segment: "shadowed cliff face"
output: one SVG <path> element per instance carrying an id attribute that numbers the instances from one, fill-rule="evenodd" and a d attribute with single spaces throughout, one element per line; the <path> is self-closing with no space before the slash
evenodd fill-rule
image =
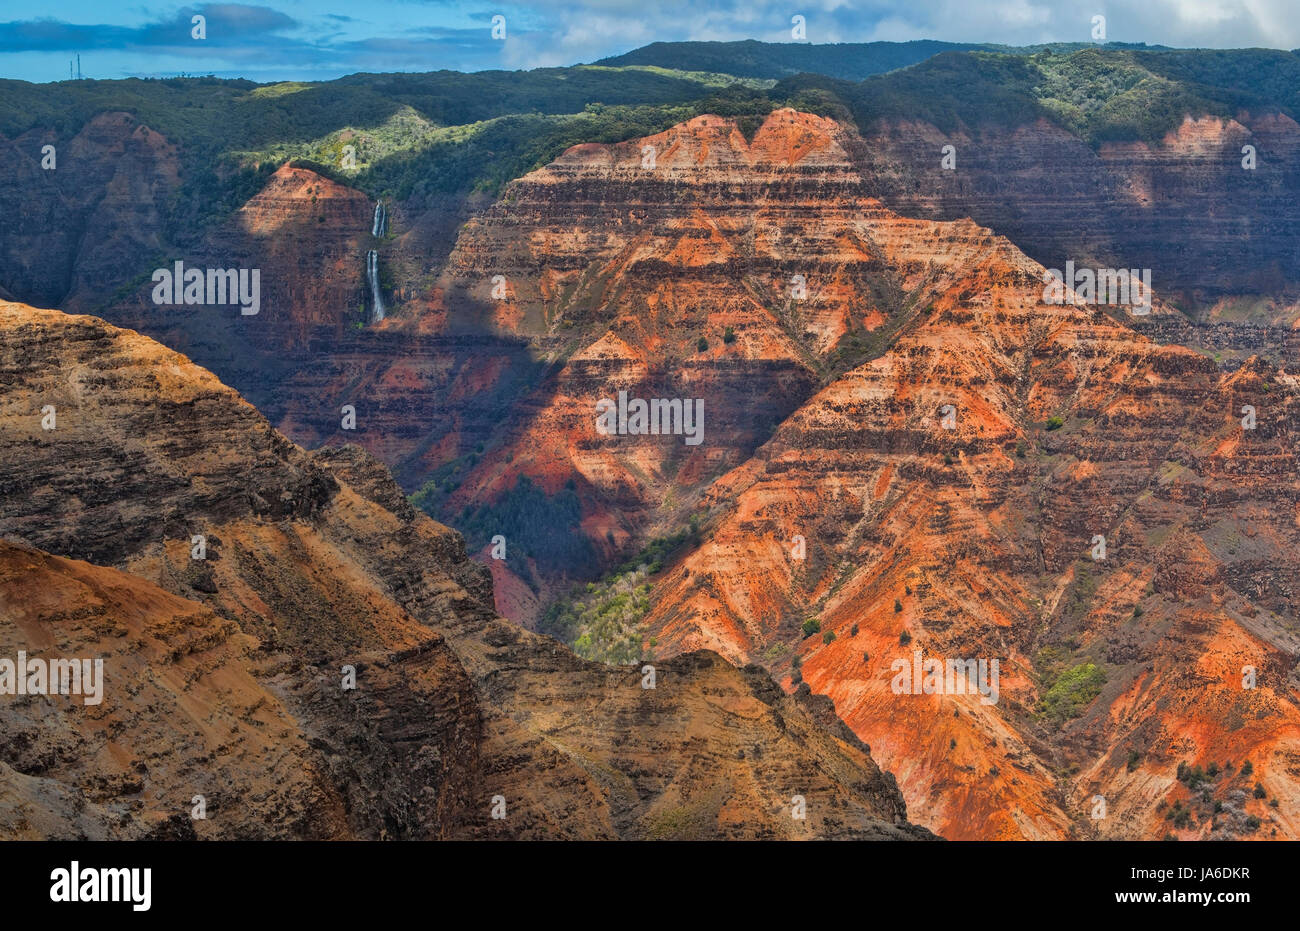
<path id="1" fill-rule="evenodd" d="M 901 214 L 947 220 L 968 217 L 1010 238 L 1031 257 L 1056 268 L 1068 257 L 1097 266 L 1152 267 L 1157 290 L 1199 316 L 1226 296 L 1251 295 L 1281 298 L 1284 306 L 1295 302 L 1300 273 L 1295 252 L 1287 246 L 1300 234 L 1300 219 L 1292 207 L 1300 180 L 1294 156 L 1300 151 L 1300 126 L 1282 113 L 1240 113 L 1233 119 L 1189 116 L 1157 144 L 1107 142 L 1095 148 L 1047 120 L 1011 129 L 984 127 L 949 134 L 923 122 L 880 122 L 851 137 L 850 150 L 873 195 Z M 957 151 L 957 170 L 940 169 L 940 150 L 951 143 Z M 1243 146 L 1255 149 L 1254 169 L 1243 169 Z M 1294 309 L 1285 315 L 1288 325 L 1295 317 Z"/>
<path id="2" fill-rule="evenodd" d="M 761 669 L 736 669 L 717 656 L 696 652 L 656 665 L 655 689 L 645 689 L 640 668 L 611 668 L 581 661 L 558 643 L 514 628 L 492 614 L 487 573 L 467 560 L 460 536 L 414 511 L 382 465 L 355 447 L 307 453 L 278 435 L 256 411 L 208 373 L 149 339 L 90 318 L 0 304 L 1 533 L 0 641 L 9 652 L 105 659 L 104 701 L 84 708 L 70 698 L 33 696 L 0 704 L 6 733 L 0 823 L 10 836 L 409 837 L 924 837 L 908 823 L 899 790 L 820 698 L 785 695 Z M 194 794 L 208 795 L 208 819 L 189 820 Z M 339 688 L 345 664 L 356 669 L 356 690 Z M 795 794 L 808 802 L 805 820 L 789 816 Z M 505 799 L 506 818 L 491 818 L 495 795 Z M 204 559 L 192 559 L 196 536 L 203 537 Z"/>
<path id="3" fill-rule="evenodd" d="M 525 476 L 550 493 L 573 487 L 582 504 L 582 531 L 605 560 L 657 529 L 675 529 L 707 483 L 744 460 L 819 382 L 844 334 L 876 335 L 903 315 L 906 290 L 857 227 L 859 179 L 850 168 L 837 124 L 809 115 L 780 110 L 747 141 L 732 121 L 703 116 L 657 136 L 620 146 L 576 146 L 555 163 L 512 184 L 496 207 L 466 225 L 430 304 L 419 312 L 418 326 L 449 331 L 485 327 L 528 340 L 550 364 L 546 379 L 512 413 L 495 446 L 442 503 L 443 513 L 453 517 L 473 505 L 500 500 Z M 616 401 L 622 391 L 629 398 L 702 401 L 702 430 L 690 443 L 685 428 L 664 437 L 601 436 L 594 427 L 601 398 Z"/>
<path id="4" fill-rule="evenodd" d="M 1046 121 L 1009 131 L 985 126 L 950 138 L 927 124 L 883 123 L 860 134 L 819 117 L 781 110 L 749 140 L 729 121 L 706 116 L 652 138 L 615 146 L 577 146 L 550 166 L 514 183 L 497 204 L 466 225 L 442 270 L 443 244 L 461 214 L 410 214 L 392 204 L 391 238 L 370 237 L 373 201 L 303 169 L 286 168 L 203 244 L 177 254 L 194 265 L 261 267 L 265 301 L 258 317 L 242 317 L 233 308 L 178 309 L 153 306 L 147 280 L 114 297 L 123 277 L 151 271 L 159 221 L 122 213 L 128 204 L 160 202 L 169 174 L 151 162 L 167 155 L 167 142 L 120 116 L 100 116 L 82 135 L 100 148 L 67 153 L 67 176 L 34 167 L 35 136 L 14 142 L 35 176 L 7 190 L 17 216 L 36 216 L 59 198 L 31 199 L 41 183 L 73 185 L 82 200 L 101 198 L 102 227 L 143 231 L 150 242 L 122 242 L 99 227 L 84 232 L 111 275 L 66 292 L 65 309 L 92 310 L 185 352 L 235 386 L 288 435 L 305 445 L 355 441 L 386 462 L 409 491 L 434 477 L 442 487 L 435 512 L 456 521 L 468 505 L 498 498 L 525 473 L 553 492 L 572 479 L 584 506 L 585 533 L 601 558 L 674 524 L 704 482 L 736 465 L 843 360 L 829 354 L 852 336 L 851 358 L 880 352 L 906 317 L 908 290 L 874 262 L 845 210 L 875 198 L 898 214 L 948 219 L 972 216 L 1049 266 L 1063 262 L 1152 267 L 1158 290 L 1223 322 L 1210 332 L 1165 314 L 1142 324 L 1165 339 L 1210 347 L 1233 360 L 1258 351 L 1280 359 L 1288 331 L 1237 327 L 1242 314 L 1287 326 L 1295 315 L 1283 294 L 1291 277 L 1288 153 L 1295 148 L 1294 124 L 1284 117 L 1241 114 L 1237 120 L 1191 119 L 1159 145 L 1107 144 L 1096 150 Z M 664 397 L 715 397 L 706 418 L 728 442 L 707 452 L 670 441 L 643 461 L 620 462 L 599 450 L 579 450 L 575 428 L 593 416 L 584 395 L 603 384 Z M 366 327 L 365 254 L 377 247 L 385 291 L 399 319 Z M 15 268 L 69 252 L 29 237 L 10 241 Z M 958 170 L 941 171 L 936 152 L 950 142 L 959 150 Z M 154 191 L 110 196 L 137 176 L 155 178 Z M 1240 169 L 1243 139 L 1261 153 L 1257 171 Z M 115 165 L 121 181 L 86 177 L 87 166 Z M 535 449 L 522 437 L 553 436 L 568 450 Z M 538 596 L 521 591 L 510 601 L 531 618 Z M 795 274 L 815 283 L 801 302 L 790 297 Z M 356 430 L 342 429 L 345 404 L 357 410 Z M 41 225 L 49 235 L 70 235 L 64 220 Z M 668 515 L 646 502 L 677 498 Z M 654 147 L 656 168 L 645 168 L 645 145 Z M 549 586 L 544 567 L 529 584 Z M 10 294 L 29 290 L 15 278 Z"/>
<path id="5" fill-rule="evenodd" d="M 179 162 L 175 144 L 124 112 L 105 112 L 92 119 L 73 138 L 58 146 L 51 163 L 42 148 L 59 140 L 58 132 L 33 130 L 10 141 L 0 136 L 0 152 L 9 168 L 0 182 L 0 210 L 9 219 L 0 238 L 0 265 L 4 270 L 0 289 L 38 304 L 75 306 L 82 300 L 101 300 L 120 286 L 162 247 L 167 201 L 179 186 Z"/>

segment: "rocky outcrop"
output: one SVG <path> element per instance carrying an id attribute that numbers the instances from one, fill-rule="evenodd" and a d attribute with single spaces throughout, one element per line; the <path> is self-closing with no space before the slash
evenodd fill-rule
<path id="1" fill-rule="evenodd" d="M 255 642 L 209 608 L 167 592 L 135 575 L 54 556 L 10 542 L 0 542 L 0 654 L 12 662 L 21 650 L 30 654 L 103 660 L 104 701 L 86 706 L 78 696 L 8 695 L 0 698 L 0 713 L 6 737 L 0 759 L 0 834 L 11 839 L 83 838 L 87 839 L 305 836 L 327 838 L 349 835 L 344 804 L 298 719 L 267 682 L 255 676 L 250 658 Z M 190 818 L 197 806 L 206 818 Z"/>

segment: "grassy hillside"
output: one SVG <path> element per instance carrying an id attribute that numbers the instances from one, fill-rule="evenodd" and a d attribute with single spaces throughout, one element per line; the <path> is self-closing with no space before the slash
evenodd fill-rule
<path id="1" fill-rule="evenodd" d="M 1187 114 L 1227 116 L 1241 110 L 1278 110 L 1294 117 L 1300 112 L 1300 58 L 1295 53 L 1260 49 L 1227 51 L 1090 48 L 1064 52 L 1055 47 L 1023 55 L 987 52 L 945 52 L 912 67 L 852 83 L 817 75 L 803 75 L 778 82 L 769 94 L 792 97 L 818 92 L 843 104 L 862 128 L 882 119 L 923 119 L 945 130 L 991 124 L 1016 125 L 1042 117 L 1053 121 L 1093 144 L 1111 140 L 1158 140 Z"/>
<path id="2" fill-rule="evenodd" d="M 1178 50 L 1116 46 L 1054 46 L 1011 50 L 927 42 L 830 45 L 737 42 L 733 43 L 659 43 L 589 66 L 506 72 L 352 75 L 332 82 L 259 84 L 211 78 L 64 82 L 42 85 L 0 80 L 0 134 L 11 138 L 34 130 L 54 142 L 69 139 L 99 112 L 125 110 L 181 146 L 185 184 L 170 223 L 179 241 L 197 234 L 245 201 L 278 165 L 295 160 L 375 196 L 402 200 L 414 208 L 440 197 L 495 190 L 580 141 L 614 142 L 656 132 L 704 112 L 741 116 L 748 127 L 776 106 L 792 106 L 868 126 L 881 119 L 922 119 L 948 131 L 960 126 L 1013 125 L 1046 117 L 1093 144 L 1114 139 L 1157 140 L 1187 113 L 1229 115 L 1241 109 L 1269 109 L 1300 116 L 1300 59 L 1294 53 L 1266 50 Z M 348 145 L 356 155 L 355 169 L 343 166 Z"/>

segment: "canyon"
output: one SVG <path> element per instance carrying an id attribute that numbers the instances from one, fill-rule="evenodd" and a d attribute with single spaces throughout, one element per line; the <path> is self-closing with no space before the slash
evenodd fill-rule
<path id="1" fill-rule="evenodd" d="M 62 715 L 56 741 L 25 717 L 23 757 L 5 760 L 28 827 L 6 815 L 8 833 L 68 827 L 89 779 L 119 780 L 78 823 L 93 836 L 192 828 L 153 793 L 185 794 L 204 752 L 229 769 L 231 820 L 197 830 L 262 831 L 272 808 L 290 836 L 925 836 L 959 839 L 1297 837 L 1297 521 L 1294 344 L 1299 126 L 1284 112 L 1190 113 L 1158 140 L 1091 142 L 1047 118 L 1014 125 L 847 119 L 779 105 L 755 118 L 703 113 L 646 136 L 574 145 L 499 190 L 450 204 L 375 197 L 319 167 L 283 161 L 230 217 L 185 244 L 186 266 L 260 268 L 262 310 L 157 308 L 138 275 L 176 255 L 162 216 L 182 177 L 177 145 L 123 112 L 97 115 L 74 138 L 95 171 L 48 178 L 30 164 L 39 131 L 8 141 L 21 180 L 0 185 L 0 202 L 29 217 L 31 191 L 58 185 L 46 222 L 0 233 L 0 295 L 109 321 L 6 305 L 3 409 L 7 454 L 1 522 L 10 614 L 38 604 L 17 627 L 70 644 L 122 658 L 175 655 L 176 673 L 117 721 L 140 745 L 109 763 L 99 735 Z M 645 601 L 620 631 L 658 671 L 659 688 L 641 695 L 639 667 L 590 663 L 548 637 L 554 606 L 579 597 L 599 606 L 610 578 Z M 1043 303 L 1044 268 L 1151 268 L 1153 311 Z M 600 399 L 701 399 L 708 412 L 700 441 L 596 429 Z M 891 664 L 923 657 L 999 661 L 999 696 L 896 693 Z M 204 737 L 153 767 L 167 723 L 147 701 L 183 705 Z M 376 702 L 358 708 L 328 684 L 341 664 L 355 662 Z M 779 812 L 794 793 L 829 800 L 809 824 Z M 100 630 L 77 605 L 110 603 L 124 626 Z M 215 555 L 198 567 L 187 555 L 192 534 L 204 533 Z M 267 774 L 249 775 L 272 730 L 280 733 Z M 36 828 L 36 798 L 58 799 L 58 817 Z M 59 408 L 59 430 L 43 435 L 38 414 L 47 401 Z M 127 797 L 148 813 L 109 827 Z M 99 747 L 97 763 L 74 764 L 71 744 Z M 486 816 L 496 794 L 510 800 L 505 824 Z M 789 788 L 805 770 L 816 775 L 814 795 Z M 955 146 L 957 170 L 941 168 L 942 146 Z M 488 553 L 494 535 L 505 535 L 508 559 Z M 1258 149 L 1258 167 L 1243 169 L 1242 146 Z M 375 747 L 368 763 L 343 747 Z"/>

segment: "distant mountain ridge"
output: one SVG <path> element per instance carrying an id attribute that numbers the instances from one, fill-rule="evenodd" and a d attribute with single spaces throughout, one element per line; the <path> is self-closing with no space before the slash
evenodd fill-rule
<path id="1" fill-rule="evenodd" d="M 592 64 L 607 66 L 655 66 L 679 70 L 721 73 L 750 78 L 779 79 L 801 73 L 813 73 L 844 80 L 859 81 L 868 77 L 916 64 L 943 52 L 984 51 L 1011 54 L 1030 54 L 1048 49 L 1065 52 L 1086 48 L 1127 49 L 1165 49 L 1143 43 L 1050 43 L 1021 47 L 982 43 L 959 43 L 936 40 L 887 41 L 822 44 L 797 42 L 773 43 L 753 40 L 726 42 L 706 41 L 656 42 L 620 55 L 600 59 Z"/>

